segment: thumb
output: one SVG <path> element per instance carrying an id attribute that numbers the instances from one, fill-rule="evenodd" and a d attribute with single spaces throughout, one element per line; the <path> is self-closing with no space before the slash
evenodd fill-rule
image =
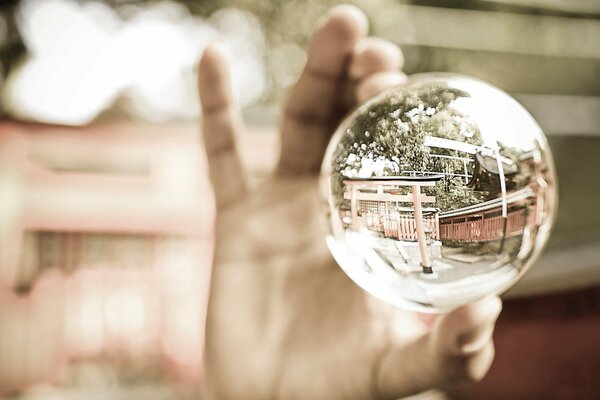
<path id="1" fill-rule="evenodd" d="M 492 336 L 494 325 L 501 310 L 501 300 L 497 297 L 491 297 L 457 309 L 437 319 L 431 331 L 410 344 L 391 349 L 382 356 L 375 382 L 378 398 L 393 399 L 433 388 L 445 389 L 459 384 L 482 379 L 491 365 L 494 355 Z"/>
<path id="2" fill-rule="evenodd" d="M 494 325 L 498 317 L 502 307 L 501 300 L 497 297 L 490 297 L 470 305 L 459 308 L 442 317 L 434 324 L 430 339 L 435 352 L 458 356 L 467 355 L 479 352 L 491 341 Z"/>

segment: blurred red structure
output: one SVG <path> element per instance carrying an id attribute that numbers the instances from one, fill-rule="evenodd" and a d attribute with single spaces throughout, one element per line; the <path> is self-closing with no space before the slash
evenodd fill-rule
<path id="1" fill-rule="evenodd" d="M 101 124 L 85 128 L 53 127 L 2 122 L 0 126 L 0 220 L 0 393 L 18 391 L 33 383 L 59 380 L 70 362 L 108 357 L 118 363 L 151 365 L 169 375 L 195 383 L 201 381 L 204 317 L 209 284 L 212 241 L 213 204 L 200 147 L 193 127 L 155 127 L 118 124 Z"/>

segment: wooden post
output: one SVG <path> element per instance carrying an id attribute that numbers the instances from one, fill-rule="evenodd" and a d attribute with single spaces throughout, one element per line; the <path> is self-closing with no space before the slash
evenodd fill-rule
<path id="1" fill-rule="evenodd" d="M 421 194 L 419 185 L 415 184 L 412 189 L 413 199 L 414 215 L 416 230 L 416 234 L 418 242 L 421 259 L 421 265 L 423 269 L 423 273 L 432 273 L 431 263 L 429 257 L 427 253 L 427 248 L 426 237 L 424 229 L 423 221 L 423 217 L 420 194 Z"/>
<path id="2" fill-rule="evenodd" d="M 503 253 L 505 243 L 507 228 L 507 204 L 506 185 L 502 162 L 500 159 L 500 155 L 498 147 L 495 150 L 495 154 L 498 168 L 500 184 L 502 198 L 502 209 L 503 227 L 503 231 L 501 239 L 500 246 L 498 253 L 499 254 Z"/>
<path id="3" fill-rule="evenodd" d="M 351 203 L 352 223 L 352 227 L 353 231 L 358 231 L 359 224 L 358 219 L 358 212 L 357 207 L 358 203 L 357 196 L 357 189 L 355 184 L 351 184 Z"/>

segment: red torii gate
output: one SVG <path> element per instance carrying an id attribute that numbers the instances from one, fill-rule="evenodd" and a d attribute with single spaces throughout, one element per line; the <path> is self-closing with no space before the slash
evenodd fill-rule
<path id="1" fill-rule="evenodd" d="M 428 187 L 435 186 L 436 182 L 443 178 L 443 175 L 434 175 L 432 176 L 391 176 L 347 179 L 344 182 L 350 190 L 344 193 L 344 199 L 350 200 L 351 208 L 352 229 L 356 231 L 360 225 L 358 215 L 358 201 L 395 202 L 399 202 L 412 203 L 414 215 L 417 240 L 418 242 L 421 260 L 421 264 L 424 273 L 432 273 L 431 261 L 427 252 L 427 239 L 424 226 L 422 203 L 435 203 L 435 197 L 426 195 L 421 192 L 421 187 Z M 399 187 L 411 187 L 412 194 L 405 195 L 394 193 L 394 189 Z"/>

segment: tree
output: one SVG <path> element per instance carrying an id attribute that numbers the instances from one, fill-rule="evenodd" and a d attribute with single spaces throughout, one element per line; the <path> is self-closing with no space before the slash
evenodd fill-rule
<path id="1" fill-rule="evenodd" d="M 481 200 L 481 196 L 467 188 L 463 179 L 451 176 L 455 173 L 464 173 L 464 164 L 460 159 L 442 158 L 434 156 L 466 157 L 463 153 L 452 149 L 434 148 L 425 145 L 425 139 L 429 136 L 438 137 L 478 145 L 482 144 L 481 134 L 476 124 L 452 106 L 452 102 L 461 97 L 469 97 L 468 93 L 439 82 L 427 83 L 417 82 L 402 88 L 396 89 L 360 109 L 353 120 L 349 121 L 334 153 L 332 161 L 332 190 L 338 206 L 347 208 L 343 199 L 344 185 L 343 181 L 348 178 L 359 177 L 409 175 L 417 176 L 438 173 L 446 174 L 431 191 L 437 200 L 437 206 L 443 210 L 456 208 L 477 203 Z"/>

